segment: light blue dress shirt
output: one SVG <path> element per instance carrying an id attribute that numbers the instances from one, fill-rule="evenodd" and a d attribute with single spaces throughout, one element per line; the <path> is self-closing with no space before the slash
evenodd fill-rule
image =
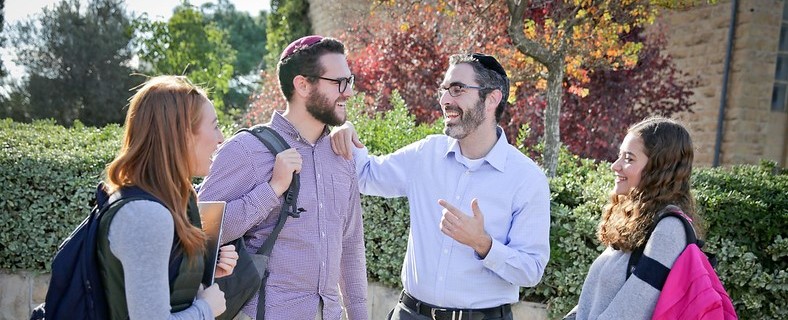
<path id="1" fill-rule="evenodd" d="M 518 301 L 519 287 L 533 287 L 540 281 L 549 258 L 550 193 L 547 180 L 542 170 L 530 159 L 508 143 L 502 130 L 497 128 L 499 139 L 480 165 L 472 165 L 469 160 L 461 155 L 458 141 L 445 135 L 431 135 L 385 156 L 370 156 L 366 148 L 353 150 L 361 194 L 388 197 L 408 197 L 410 209 L 410 229 L 407 249 L 401 276 L 404 289 L 419 300 L 438 306 L 452 308 L 487 308 Z M 438 199 L 444 199 L 471 216 L 470 202 L 477 197 L 484 217 L 485 230 L 492 238 L 492 248 L 484 259 L 480 258 L 471 247 L 461 244 L 440 231 L 439 226 L 443 209 L 438 203 Z"/>

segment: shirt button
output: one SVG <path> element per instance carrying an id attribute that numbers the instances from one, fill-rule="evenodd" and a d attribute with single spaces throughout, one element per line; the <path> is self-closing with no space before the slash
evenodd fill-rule
<path id="1" fill-rule="evenodd" d="M 323 204 L 321 203 L 319 204 L 319 208 L 323 209 L 321 208 L 323 208 Z"/>
<path id="2" fill-rule="evenodd" d="M 449 253 L 448 252 L 448 249 L 444 249 L 443 252 L 445 254 Z"/>
<path id="3" fill-rule="evenodd" d="M 325 237 L 325 232 L 321 232 L 321 235 L 324 239 Z"/>
<path id="4" fill-rule="evenodd" d="M 460 198 L 459 194 L 458 196 L 455 196 L 456 201 L 457 200 L 461 199 Z"/>
<path id="5" fill-rule="evenodd" d="M 317 174 L 317 179 L 320 179 L 321 175 L 319 174 Z"/>
<path id="6" fill-rule="evenodd" d="M 439 278 L 438 279 L 442 281 L 444 278 L 443 276 L 439 276 Z"/>

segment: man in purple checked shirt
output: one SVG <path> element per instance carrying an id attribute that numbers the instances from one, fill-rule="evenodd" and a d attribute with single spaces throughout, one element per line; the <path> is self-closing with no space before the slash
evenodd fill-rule
<path id="1" fill-rule="evenodd" d="M 353 93 L 354 76 L 350 72 L 342 43 L 335 39 L 313 35 L 296 40 L 283 51 L 277 69 L 281 91 L 288 103 L 284 112 L 275 111 L 269 124 L 293 147 L 273 156 L 263 144 L 250 133 L 238 133 L 221 146 L 199 192 L 200 200 L 227 201 L 222 243 L 241 237 L 245 238 L 248 252 L 255 253 L 271 232 L 277 221 L 282 196 L 289 186 L 294 172 L 300 172 L 300 187 L 298 205 L 306 210 L 300 217 L 288 219 L 274 246 L 268 268 L 270 273 L 265 290 L 266 294 L 265 318 L 294 320 L 309 319 L 340 320 L 343 303 L 349 320 L 368 319 L 366 266 L 359 190 L 353 161 L 343 159 L 332 151 L 329 136 L 329 126 L 340 126 L 346 119 L 345 103 Z M 258 299 L 255 294 L 235 319 L 255 319 Z"/>

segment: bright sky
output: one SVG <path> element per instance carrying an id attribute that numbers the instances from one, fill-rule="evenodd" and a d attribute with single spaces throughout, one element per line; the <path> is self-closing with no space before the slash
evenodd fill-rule
<path id="1" fill-rule="evenodd" d="M 14 0 L 5 2 L 4 17 L 6 24 L 13 23 L 26 18 L 31 15 L 40 13 L 44 7 L 52 8 L 60 0 Z M 126 0 L 127 11 L 135 14 L 147 13 L 150 18 L 154 20 L 167 20 L 172 14 L 172 10 L 183 0 Z M 249 12 L 252 16 L 256 16 L 261 10 L 270 11 L 270 0 L 230 0 L 237 10 Z M 21 67 L 14 64 L 11 60 L 13 48 L 4 48 L 0 53 L 4 65 L 11 75 L 12 78 L 19 78 L 24 72 Z M 207 2 L 211 2 L 215 3 L 218 1 L 204 0 L 189 0 L 192 5 L 199 6 Z M 86 6 L 87 0 L 81 0 L 82 3 Z"/>
<path id="2" fill-rule="evenodd" d="M 169 18 L 172 13 L 172 9 L 178 5 L 182 0 L 125 0 L 128 11 L 138 13 L 147 13 L 151 18 L 164 20 Z M 52 8 L 60 0 L 14 0 L 5 2 L 5 22 L 15 22 L 32 14 L 40 13 L 43 7 L 48 7 Z M 270 7 L 270 0 L 229 0 L 239 11 L 246 11 L 255 16 L 261 10 L 269 11 Z M 192 5 L 198 6 L 208 2 L 218 2 L 207 0 L 193 0 L 189 1 Z M 82 0 L 82 3 L 87 3 L 87 0 Z"/>

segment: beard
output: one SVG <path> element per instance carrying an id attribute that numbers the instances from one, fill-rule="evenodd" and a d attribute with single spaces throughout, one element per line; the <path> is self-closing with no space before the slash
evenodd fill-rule
<path id="1" fill-rule="evenodd" d="M 335 110 L 336 102 L 338 101 L 331 102 L 326 96 L 322 94 L 315 88 L 310 93 L 305 104 L 307 110 L 314 118 L 323 123 L 330 126 L 337 126 L 342 125 L 345 121 L 345 115 L 339 116 Z"/>
<path id="2" fill-rule="evenodd" d="M 446 135 L 455 139 L 460 140 L 466 137 L 482 124 L 486 119 L 484 112 L 484 101 L 480 99 L 475 106 L 466 111 L 456 106 L 446 106 L 445 110 L 455 110 L 460 111 L 460 116 L 457 123 L 451 124 L 447 121 L 445 122 L 445 126 L 443 131 Z"/>

